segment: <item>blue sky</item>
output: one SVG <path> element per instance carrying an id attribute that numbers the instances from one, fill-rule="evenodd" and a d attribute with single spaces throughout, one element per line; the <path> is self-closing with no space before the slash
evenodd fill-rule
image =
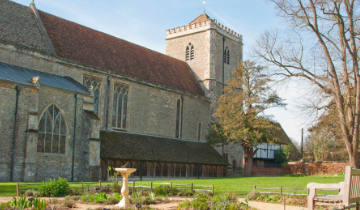
<path id="1" fill-rule="evenodd" d="M 89 27 L 115 36 L 160 52 L 164 53 L 165 49 L 165 30 L 174 27 L 184 25 L 191 21 L 203 12 L 203 7 L 202 0 L 93 0 L 34 0 L 38 9 Z M 207 0 L 206 8 L 206 12 L 213 18 L 237 32 L 243 35 L 244 47 L 244 55 L 245 59 L 252 59 L 251 52 L 256 40 L 265 30 L 273 30 L 285 24 L 281 18 L 277 17 L 277 12 L 272 4 L 267 0 Z M 286 109 L 282 108 L 275 108 L 266 113 L 272 115 L 276 121 L 280 122 L 282 126 L 290 137 L 299 142 L 300 138 L 300 131 L 301 127 L 306 127 L 309 123 L 309 117 L 299 110 L 299 106 L 309 90 L 303 89 L 297 83 L 289 82 L 276 85 L 280 97 L 283 97 L 288 105 Z M 29 5 L 32 0 L 12 0 L 25 5 Z"/>

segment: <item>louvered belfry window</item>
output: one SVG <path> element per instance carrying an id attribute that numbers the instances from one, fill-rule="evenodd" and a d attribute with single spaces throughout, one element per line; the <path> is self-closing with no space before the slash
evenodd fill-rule
<path id="1" fill-rule="evenodd" d="M 195 56 L 194 46 L 190 43 L 189 43 L 186 48 L 185 53 L 185 59 L 186 61 L 193 60 Z"/>
<path id="2" fill-rule="evenodd" d="M 55 105 L 50 105 L 47 109 L 43 114 L 40 120 L 39 127 L 39 134 L 37 146 L 37 152 L 48 153 L 60 153 L 64 154 L 65 152 L 66 132 L 66 128 L 64 119 L 59 110 Z"/>

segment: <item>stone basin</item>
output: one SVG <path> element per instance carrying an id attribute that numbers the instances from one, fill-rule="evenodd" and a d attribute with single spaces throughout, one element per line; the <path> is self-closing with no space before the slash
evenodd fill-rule
<path id="1" fill-rule="evenodd" d="M 136 171 L 136 168 L 115 168 L 115 171 L 120 173 L 122 177 L 123 184 L 122 185 L 121 193 L 123 197 L 122 199 L 116 206 L 120 208 L 124 208 L 126 209 L 130 207 L 130 204 L 128 198 L 129 191 L 128 190 L 128 176 L 132 173 Z"/>

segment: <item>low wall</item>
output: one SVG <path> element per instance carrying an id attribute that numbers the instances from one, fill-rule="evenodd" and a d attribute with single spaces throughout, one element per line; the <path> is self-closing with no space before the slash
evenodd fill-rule
<path id="1" fill-rule="evenodd" d="M 335 175 L 344 172 L 345 165 L 349 165 L 349 163 L 339 162 L 316 162 L 312 163 L 296 162 L 289 162 L 285 167 L 286 173 L 291 174 L 304 174 L 308 175 L 323 174 Z"/>
<path id="2" fill-rule="evenodd" d="M 257 167 L 253 167 L 252 170 L 252 175 L 271 175 L 269 176 L 276 175 L 282 175 L 287 173 L 287 171 L 283 168 L 265 168 Z"/>

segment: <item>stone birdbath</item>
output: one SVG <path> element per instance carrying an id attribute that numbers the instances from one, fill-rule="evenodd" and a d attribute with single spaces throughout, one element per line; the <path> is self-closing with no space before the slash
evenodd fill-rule
<path id="1" fill-rule="evenodd" d="M 136 171 L 136 168 L 115 168 L 115 171 L 120 173 L 122 177 L 123 182 L 122 186 L 121 193 L 123 197 L 121 201 L 117 204 L 116 205 L 117 207 L 122 208 L 129 208 L 130 206 L 130 204 L 128 198 L 129 193 L 128 182 L 128 178 L 130 175 L 132 173 Z"/>

